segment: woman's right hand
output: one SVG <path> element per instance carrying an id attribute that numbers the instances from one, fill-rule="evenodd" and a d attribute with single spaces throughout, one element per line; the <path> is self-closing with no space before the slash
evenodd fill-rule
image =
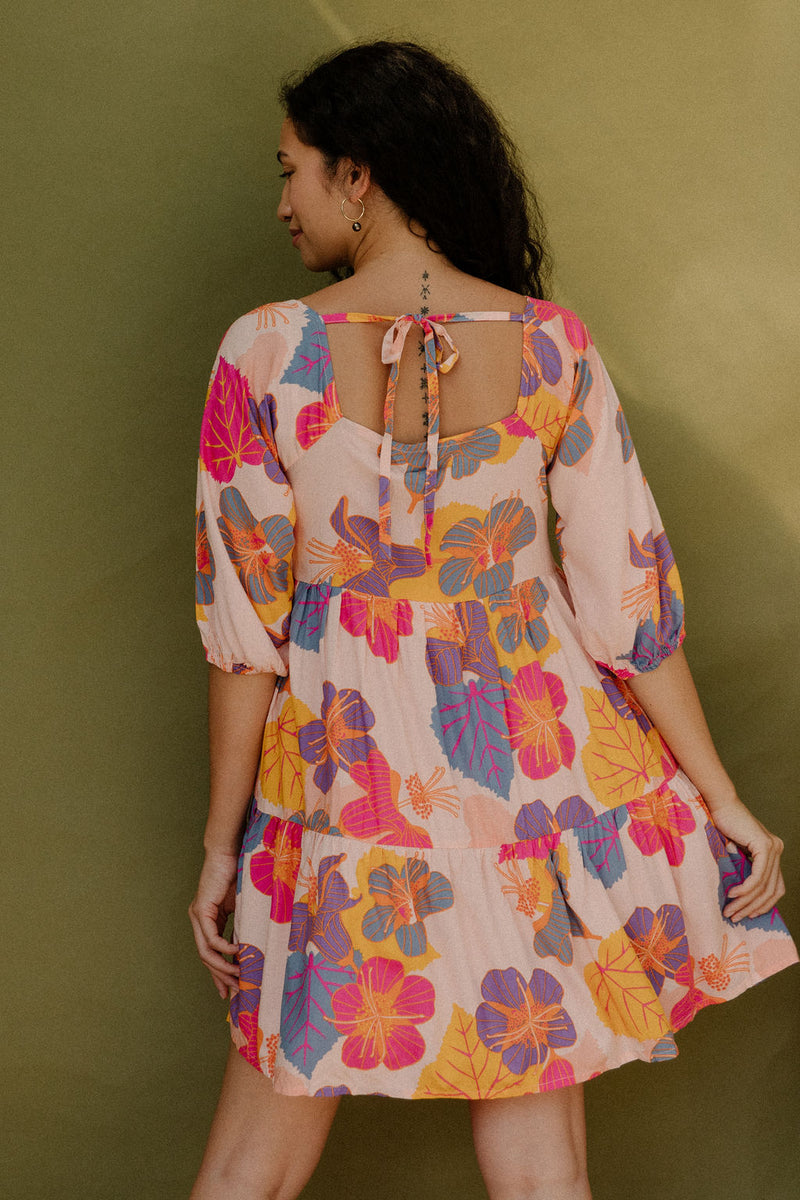
<path id="1" fill-rule="evenodd" d="M 738 797 L 732 797 L 717 805 L 709 806 L 712 822 L 723 835 L 742 849 L 751 862 L 751 874 L 742 882 L 729 889 L 723 916 L 733 921 L 759 916 L 771 910 L 786 891 L 779 862 L 784 848 L 784 842 L 764 826 Z"/>
<path id="2" fill-rule="evenodd" d="M 239 967 L 225 958 L 225 954 L 235 955 L 239 948 L 237 944 L 226 941 L 222 935 L 228 918 L 235 904 L 238 856 L 220 851 L 207 850 L 196 893 L 188 910 L 198 951 L 201 959 L 210 971 L 218 992 L 223 999 L 227 998 L 230 989 L 238 981 Z"/>

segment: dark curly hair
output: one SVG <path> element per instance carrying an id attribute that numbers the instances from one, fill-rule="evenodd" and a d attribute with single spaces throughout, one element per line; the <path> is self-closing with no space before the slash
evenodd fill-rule
<path id="1" fill-rule="evenodd" d="M 292 77 L 281 87 L 280 100 L 301 141 L 320 150 L 332 175 L 342 157 L 369 168 L 376 185 L 409 217 L 420 224 L 428 237 L 458 269 L 511 290 L 545 300 L 551 265 L 540 205 L 527 184 L 514 145 L 494 112 L 461 71 L 417 43 L 379 41 L 355 45 L 318 62 L 299 77 Z"/>

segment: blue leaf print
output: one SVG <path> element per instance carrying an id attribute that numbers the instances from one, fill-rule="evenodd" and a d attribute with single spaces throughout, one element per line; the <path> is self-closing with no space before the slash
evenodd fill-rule
<path id="1" fill-rule="evenodd" d="M 659 1040 L 655 1045 L 651 1051 L 649 1061 L 656 1062 L 667 1061 L 677 1057 L 678 1053 L 677 1045 L 673 1036 L 669 1035 Z"/>
<path id="2" fill-rule="evenodd" d="M 559 442 L 557 454 L 558 460 L 566 466 L 573 466 L 583 457 L 591 446 L 593 441 L 593 433 L 585 416 L 581 413 L 574 422 L 569 425 Z"/>
<path id="3" fill-rule="evenodd" d="M 294 598 L 291 613 L 290 636 L 291 642 L 308 650 L 319 652 L 320 644 L 326 628 L 331 596 L 337 589 L 328 584 L 312 584 L 297 580 L 295 587 Z"/>
<path id="4" fill-rule="evenodd" d="M 350 968 L 333 964 L 311 952 L 307 955 L 300 951 L 295 951 L 287 957 L 280 1020 L 280 1034 L 282 1047 L 286 1056 L 302 1074 L 309 1078 L 318 1062 L 341 1036 L 333 1024 L 332 994 L 340 987 L 355 980 L 357 974 Z"/>
<path id="5" fill-rule="evenodd" d="M 303 328 L 302 337 L 279 382 L 298 385 L 321 396 L 333 380 L 330 352 L 324 325 L 320 327 L 315 321 L 311 321 Z"/>
<path id="6" fill-rule="evenodd" d="M 464 774 L 503 798 L 508 800 L 513 772 L 513 762 L 505 713 L 505 690 L 501 683 L 471 679 L 452 686 L 436 684 L 437 702 L 432 711 L 431 725 L 451 764 Z"/>
<path id="7" fill-rule="evenodd" d="M 638 626 L 634 639 L 632 652 L 619 656 L 623 660 L 629 661 L 634 668 L 641 672 L 654 669 L 680 645 L 683 626 L 684 606 L 678 594 L 671 590 L 671 597 L 668 611 L 663 606 L 657 627 L 651 615 Z"/>
<path id="8" fill-rule="evenodd" d="M 498 451 L 501 441 L 499 431 L 489 428 L 479 428 L 469 435 L 456 439 L 443 441 L 440 452 L 439 462 L 449 466 L 453 479 L 459 479 L 476 474 L 482 461 L 492 458 Z"/>
<path id="9" fill-rule="evenodd" d="M 626 418 L 621 407 L 619 407 L 616 414 L 615 423 L 621 439 L 623 460 L 626 464 L 634 455 L 634 448 Z"/>
<path id="10" fill-rule="evenodd" d="M 573 831 L 580 844 L 584 865 L 591 876 L 600 880 L 605 888 L 609 888 L 622 877 L 626 868 L 626 861 L 620 835 L 620 831 L 628 819 L 628 813 L 623 805 L 603 814 L 590 824 L 576 827 Z"/>
<path id="11" fill-rule="evenodd" d="M 587 361 L 582 357 L 577 365 L 571 395 L 571 405 L 576 409 L 583 412 L 584 404 L 592 384 L 593 378 Z"/>
<path id="12" fill-rule="evenodd" d="M 546 925 L 537 932 L 534 939 L 534 950 L 542 957 L 554 956 L 558 961 L 569 966 L 573 959 L 572 934 L 572 924 L 569 911 L 561 888 L 557 873 L 550 862 L 547 869 L 556 877 L 551 911 Z"/>

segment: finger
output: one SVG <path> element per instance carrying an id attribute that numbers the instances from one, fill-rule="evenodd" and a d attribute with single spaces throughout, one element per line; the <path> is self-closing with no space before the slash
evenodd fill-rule
<path id="1" fill-rule="evenodd" d="M 754 852 L 751 862 L 751 868 L 746 878 L 728 890 L 728 897 L 736 898 L 751 895 L 763 886 L 764 877 L 768 874 L 775 859 L 775 854 L 773 848 L 769 847 Z"/>
<path id="2" fill-rule="evenodd" d="M 739 919 L 742 915 L 751 910 L 754 904 L 765 894 L 766 890 L 762 881 L 761 887 L 755 888 L 751 887 L 746 890 L 741 891 L 723 911 L 725 916 L 729 919 Z"/>
<path id="3" fill-rule="evenodd" d="M 760 916 L 770 911 L 775 905 L 782 892 L 782 879 L 779 862 L 776 857 L 773 869 L 762 890 L 751 898 L 749 902 L 741 912 L 741 916 L 749 918 Z"/>
<path id="4" fill-rule="evenodd" d="M 760 878 L 760 885 L 746 893 L 741 892 L 728 910 L 724 910 L 724 915 L 731 919 L 738 919 L 759 915 L 771 907 L 770 899 L 776 894 L 779 871 L 779 863 L 776 857 L 765 878 Z"/>
<path id="5" fill-rule="evenodd" d="M 228 960 L 215 952 L 207 948 L 203 948 L 200 952 L 201 961 L 211 970 L 225 976 L 232 982 L 236 982 L 239 976 L 239 968 L 237 964 L 228 962 Z"/>
<path id="6" fill-rule="evenodd" d="M 235 942 L 229 942 L 218 933 L 212 933 L 206 928 L 204 931 L 207 943 L 220 953 L 229 954 L 236 954 L 239 950 L 239 944 Z"/>
<path id="7" fill-rule="evenodd" d="M 201 958 L 207 966 L 212 962 L 223 962 L 228 966 L 232 966 L 226 960 L 221 957 L 221 953 L 213 949 L 209 943 L 209 938 L 201 922 L 196 917 L 192 916 L 192 928 L 196 947 Z M 227 951 L 228 943 L 214 935 L 215 939 L 222 942 L 222 949 Z M 230 953 L 235 953 L 238 948 L 234 948 Z"/>
<path id="8" fill-rule="evenodd" d="M 196 921 L 196 929 L 199 929 L 202 938 L 205 943 L 221 953 L 236 954 L 240 950 L 237 942 L 230 942 L 221 936 L 214 919 L 206 915 L 193 918 L 193 926 Z"/>
<path id="9" fill-rule="evenodd" d="M 231 985 L 230 981 L 216 972 L 211 971 L 212 978 L 215 986 L 222 999 L 228 999 L 229 995 L 234 990 Z"/>

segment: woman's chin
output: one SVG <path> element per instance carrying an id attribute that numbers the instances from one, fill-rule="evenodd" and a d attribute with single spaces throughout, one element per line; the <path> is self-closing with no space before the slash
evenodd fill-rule
<path id="1" fill-rule="evenodd" d="M 304 267 L 308 270 L 316 273 L 333 272 L 345 269 L 349 264 L 347 260 L 340 255 L 321 252 L 313 247 L 308 245 L 301 241 L 297 247 Z"/>

